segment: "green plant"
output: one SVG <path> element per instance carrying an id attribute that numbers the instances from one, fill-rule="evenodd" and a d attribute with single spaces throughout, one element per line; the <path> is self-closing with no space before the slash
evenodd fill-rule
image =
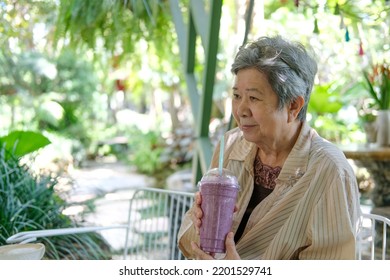
<path id="1" fill-rule="evenodd" d="M 162 140 L 159 133 L 154 131 L 150 131 L 145 133 L 138 131 L 133 137 L 130 144 L 130 163 L 136 166 L 137 170 L 142 173 L 150 175 L 155 175 L 159 172 L 162 172 L 164 168 L 164 164 L 161 160 L 161 156 L 163 149 L 163 145 Z M 139 137 L 134 137 L 136 135 Z"/>
<path id="2" fill-rule="evenodd" d="M 46 145 L 41 141 L 45 138 L 38 133 L 28 132 L 16 132 L 11 133 L 7 136 L 0 138 L 0 245 L 6 244 L 6 239 L 14 234 L 23 231 L 75 227 L 78 225 L 69 218 L 61 213 L 67 205 L 56 193 L 54 188 L 58 182 L 56 177 L 32 173 L 30 168 L 25 164 L 21 164 L 20 159 L 22 155 L 26 155 Z M 50 238 L 43 238 L 39 241 L 45 245 L 46 249 L 45 257 L 49 259 L 104 259 L 109 258 L 108 247 L 100 235 L 96 233 L 86 233 L 88 234 L 58 236 Z M 26 135 L 35 135 L 36 137 L 26 139 Z M 17 156 L 12 152 L 19 151 Z"/>
<path id="3" fill-rule="evenodd" d="M 50 140 L 41 134 L 36 132 L 30 131 L 12 131 L 7 135 L 0 138 L 0 143 L 2 143 L 4 150 L 8 151 L 4 156 L 5 161 L 12 155 L 16 157 L 21 157 L 27 154 L 35 151 L 49 144 L 50 144 Z"/>
<path id="4" fill-rule="evenodd" d="M 377 117 L 377 111 L 376 107 L 377 107 L 376 103 L 373 99 L 369 98 L 371 99 L 364 99 L 360 101 L 357 107 L 358 109 L 358 116 L 360 121 L 363 125 L 369 123 L 373 123 L 376 121 Z"/>
<path id="5" fill-rule="evenodd" d="M 363 71 L 364 78 L 366 83 L 366 88 L 380 110 L 385 110 L 390 109 L 390 65 L 384 61 L 383 63 L 372 66 L 371 72 Z"/>
<path id="6" fill-rule="evenodd" d="M 326 84 L 316 85 L 313 90 L 308 107 L 308 113 L 311 115 L 308 119 L 311 126 L 314 127 L 321 136 L 333 142 L 340 143 L 344 141 L 351 141 L 350 137 L 351 137 L 356 129 L 353 125 L 349 124 L 339 116 L 339 112 L 343 107 L 345 103 L 340 92 L 340 91 L 335 82 Z"/>
<path id="7" fill-rule="evenodd" d="M 321 85 L 316 85 L 313 89 L 309 103 L 308 108 L 309 112 L 313 112 L 318 115 L 322 115 L 328 113 L 336 113 L 343 107 L 343 103 L 341 99 L 341 96 L 338 90 L 333 89 L 334 85 L 331 83 L 327 84 Z"/>

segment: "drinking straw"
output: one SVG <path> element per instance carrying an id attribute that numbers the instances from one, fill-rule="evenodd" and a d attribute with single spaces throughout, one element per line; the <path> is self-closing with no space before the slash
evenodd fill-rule
<path id="1" fill-rule="evenodd" d="M 224 148 L 224 135 L 222 135 L 220 142 L 219 160 L 219 174 L 222 175 L 223 164 Z"/>

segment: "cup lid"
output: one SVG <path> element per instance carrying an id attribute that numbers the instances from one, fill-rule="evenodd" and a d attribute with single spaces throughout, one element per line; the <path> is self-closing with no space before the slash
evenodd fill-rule
<path id="1" fill-rule="evenodd" d="M 239 186 L 237 178 L 231 171 L 225 168 L 222 169 L 222 173 L 221 174 L 219 168 L 214 168 L 209 170 L 203 175 L 203 176 L 200 182 L 200 183 L 205 182 L 209 182 L 214 183 L 212 182 L 225 183 L 230 184 L 233 188 L 233 186 L 239 188 Z"/>

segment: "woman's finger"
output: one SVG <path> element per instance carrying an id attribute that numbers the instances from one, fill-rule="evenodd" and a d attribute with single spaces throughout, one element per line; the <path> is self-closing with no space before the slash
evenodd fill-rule
<path id="1" fill-rule="evenodd" d="M 200 249 L 198 245 L 193 241 L 191 241 L 191 246 L 194 253 L 196 257 L 196 259 L 201 260 L 213 260 L 214 258 Z"/>
<path id="2" fill-rule="evenodd" d="M 234 236 L 233 232 L 229 232 L 227 236 L 226 237 L 225 245 L 226 247 L 226 255 L 224 259 L 231 260 L 236 260 L 241 258 L 237 252 L 234 240 Z"/>
<path id="3" fill-rule="evenodd" d="M 200 192 L 196 192 L 195 195 L 194 203 L 192 213 L 192 219 L 195 230 L 197 234 L 200 234 L 201 218 L 202 220 L 203 214 L 203 213 L 201 209 L 201 196 Z"/>

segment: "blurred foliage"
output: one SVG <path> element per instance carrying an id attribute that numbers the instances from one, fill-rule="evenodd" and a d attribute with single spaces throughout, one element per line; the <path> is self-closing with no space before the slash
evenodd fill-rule
<path id="1" fill-rule="evenodd" d="M 138 171 L 145 174 L 152 175 L 159 173 L 163 169 L 167 167 L 160 159 L 160 157 L 165 145 L 160 136 L 160 133 L 157 131 L 151 131 L 144 133 L 135 130 L 133 135 L 130 139 L 129 148 L 130 146 L 130 153 L 129 162 L 134 166 L 136 166 Z"/>
<path id="2" fill-rule="evenodd" d="M 373 65 L 369 71 L 364 70 L 363 72 L 365 80 L 365 85 L 368 92 L 374 101 L 376 105 L 379 110 L 386 110 L 390 109 L 390 67 L 388 63 L 384 62 L 380 64 Z"/>
<path id="3" fill-rule="evenodd" d="M 128 1 L 116 0 L 105 1 L 65 0 L 60 1 L 58 20 L 56 26 L 55 38 L 56 42 L 64 39 L 69 35 L 70 45 L 76 47 L 85 42 L 92 49 L 99 45 L 99 41 L 103 39 L 103 46 L 106 51 L 118 54 L 132 54 L 138 46 L 136 45 L 141 39 L 155 45 L 161 55 L 168 54 L 167 46 L 171 45 L 172 24 L 170 16 L 169 1 L 161 0 L 147 0 L 143 1 L 133 0 Z"/>
<path id="4" fill-rule="evenodd" d="M 69 50 L 63 52 L 56 58 L 47 58 L 42 53 L 32 52 L 25 52 L 21 54 L 11 54 L 3 65 L 2 70 L 3 74 L 0 88 L 7 88 L 9 93 L 6 97 L 14 103 L 14 113 L 25 106 L 34 111 L 30 118 L 23 118 L 22 122 L 31 122 L 36 124 L 36 129 L 55 132 L 71 138 L 76 134 L 79 141 L 87 147 L 92 142 L 89 127 L 93 121 L 98 119 L 102 120 L 102 115 L 95 111 L 96 106 L 99 106 L 99 102 L 96 98 L 96 93 L 98 81 L 92 65 L 78 56 L 73 52 Z M 14 128 L 18 127 L 23 129 L 25 124 L 16 122 L 16 116 L 11 116 L 12 121 L 7 125 Z"/>
<path id="5" fill-rule="evenodd" d="M 343 107 L 343 103 L 341 99 L 341 93 L 336 90 L 331 90 L 332 84 L 327 85 L 318 85 L 314 87 L 310 100 L 308 108 L 308 111 L 320 115 L 327 113 L 336 113 Z"/>
<path id="6" fill-rule="evenodd" d="M 12 117 L 1 122 L 0 131 L 7 131 L 10 127 L 21 129 L 28 127 L 76 139 L 75 150 L 86 149 L 87 155 L 98 141 L 126 134 L 135 120 L 120 116 L 121 111 L 128 110 L 146 113 L 155 118 L 154 125 L 148 125 L 146 129 L 158 132 L 166 120 L 162 115 L 168 111 L 171 118 L 172 132 L 183 119 L 193 122 L 189 113 L 180 108 L 188 105 L 189 100 L 185 93 L 176 33 L 172 22 L 169 0 L 106 0 L 102 1 L 82 0 L 39 1 L 23 0 L 0 1 L 0 28 L 2 32 L 0 54 L 0 101 L 4 114 Z M 362 70 L 368 62 L 388 56 L 388 32 L 389 6 L 387 1 L 349 1 L 345 0 L 307 1 L 257 1 L 249 39 L 265 34 L 278 33 L 301 41 L 316 52 L 319 65 L 318 75 L 309 107 L 310 123 L 324 134 L 341 131 L 338 137 L 328 135 L 331 139 L 359 141 L 354 135 L 362 128 L 349 122 L 354 118 L 344 119 L 343 112 L 351 106 L 359 107 L 368 96 L 366 92 L 351 89 L 363 81 Z M 244 19 L 247 1 L 224 1 L 223 24 L 220 34 L 217 75 L 214 96 L 213 117 L 220 118 L 225 116 L 231 81 L 230 65 L 234 54 L 242 41 L 239 27 Z M 201 75 L 204 65 L 204 55 L 200 51 L 196 57 L 196 73 Z M 185 20 L 188 20 L 188 1 L 178 1 Z M 159 138 L 162 143 L 166 132 L 161 130 Z M 355 130 L 345 134 L 342 126 Z M 197 39 L 197 46 L 203 43 Z"/>

